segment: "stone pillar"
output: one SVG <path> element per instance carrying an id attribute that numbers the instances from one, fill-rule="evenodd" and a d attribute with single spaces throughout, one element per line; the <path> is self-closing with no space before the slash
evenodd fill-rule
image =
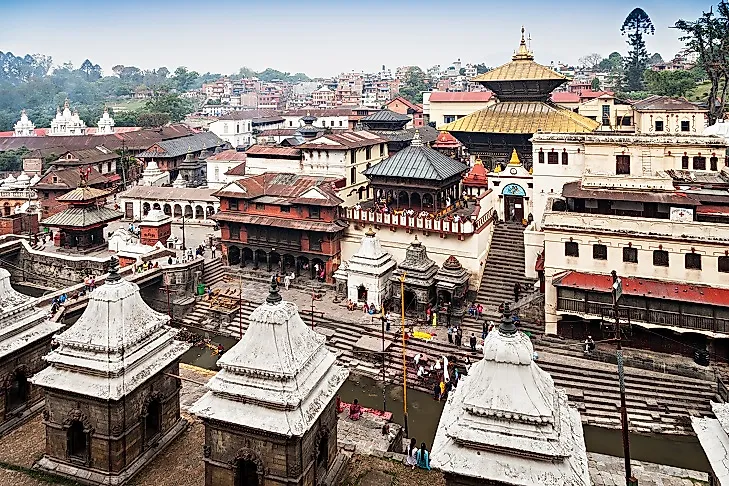
<path id="1" fill-rule="evenodd" d="M 253 269 L 256 270 L 259 268 L 258 261 L 258 255 L 257 251 L 254 250 L 253 255 Z"/>
<path id="2" fill-rule="evenodd" d="M 267 264 L 267 268 L 268 272 L 271 272 L 272 268 L 271 267 L 270 252 L 267 252 L 266 255 Z"/>

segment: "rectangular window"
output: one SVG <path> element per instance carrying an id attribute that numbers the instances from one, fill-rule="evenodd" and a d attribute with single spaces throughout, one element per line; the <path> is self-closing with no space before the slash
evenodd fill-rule
<path id="1" fill-rule="evenodd" d="M 605 126 L 609 126 L 610 124 L 610 106 L 608 105 L 603 105 L 602 108 L 602 125 Z"/>
<path id="2" fill-rule="evenodd" d="M 636 248 L 628 247 L 623 247 L 623 262 L 630 263 L 638 263 L 638 252 Z"/>
<path id="3" fill-rule="evenodd" d="M 722 256 L 718 257 L 718 272 L 725 273 L 729 273 L 729 256 Z"/>
<path id="4" fill-rule="evenodd" d="M 565 150 L 564 152 L 563 150 L 561 158 L 562 160 L 562 165 L 568 165 L 568 154 Z"/>
<path id="5" fill-rule="evenodd" d="M 265 204 L 261 203 L 256 203 L 255 205 L 255 209 L 258 210 L 265 210 Z"/>
<path id="6" fill-rule="evenodd" d="M 607 260 L 607 246 L 605 245 L 600 244 L 597 244 L 593 245 L 593 259 L 600 260 Z"/>
<path id="7" fill-rule="evenodd" d="M 444 115 L 444 123 L 450 123 L 456 120 L 456 116 L 454 115 Z"/>
<path id="8" fill-rule="evenodd" d="M 238 200 L 236 199 L 229 199 L 229 210 L 233 211 L 237 211 L 238 209 Z"/>
<path id="9" fill-rule="evenodd" d="M 310 250 L 317 251 L 321 251 L 322 249 L 322 238 L 316 234 L 312 233 L 311 233 L 309 237 L 309 244 Z"/>
<path id="10" fill-rule="evenodd" d="M 697 253 L 686 253 L 685 256 L 685 268 L 690 269 L 701 270 L 702 266 L 701 265 L 701 255 Z"/>
<path id="11" fill-rule="evenodd" d="M 658 132 L 662 132 L 664 129 L 664 122 L 659 120 L 660 121 L 655 121 L 655 131 Z"/>
<path id="12" fill-rule="evenodd" d="M 538 162 L 540 163 L 544 163 L 545 159 L 544 156 L 544 152 L 540 150 L 540 152 L 538 154 Z"/>
<path id="13" fill-rule="evenodd" d="M 579 247 L 578 243 L 574 242 L 565 242 L 565 256 L 578 257 L 579 255 Z"/>
<path id="14" fill-rule="evenodd" d="M 280 212 L 285 213 L 290 213 L 290 207 L 288 206 L 281 206 L 280 208 Z"/>
<path id="15" fill-rule="evenodd" d="M 687 121 L 681 121 L 680 124 L 680 128 L 682 132 L 689 132 L 690 130 L 690 122 L 686 120 Z"/>
<path id="16" fill-rule="evenodd" d="M 630 175 L 630 155 L 616 155 L 616 175 Z"/>
<path id="17" fill-rule="evenodd" d="M 623 116 L 621 120 L 621 125 L 624 126 L 631 126 L 632 124 L 632 117 L 630 116 Z"/>
<path id="18" fill-rule="evenodd" d="M 310 206 L 309 209 L 309 217 L 313 219 L 320 219 L 320 208 L 316 206 Z"/>
<path id="19" fill-rule="evenodd" d="M 654 250 L 653 255 L 653 265 L 656 266 L 669 267 L 669 255 L 667 251 L 663 250 Z"/>
<path id="20" fill-rule="evenodd" d="M 366 160 L 370 160 L 372 157 L 372 150 L 371 146 L 367 146 L 369 147 L 366 147 Z"/>
<path id="21" fill-rule="evenodd" d="M 549 152 L 547 155 L 547 163 L 550 164 L 558 164 L 558 153 L 556 152 Z"/>
<path id="22" fill-rule="evenodd" d="M 385 145 L 386 144 L 382 143 L 380 145 L 380 157 L 383 157 L 385 153 Z"/>
<path id="23" fill-rule="evenodd" d="M 718 158 L 716 157 L 711 157 L 710 160 L 710 170 L 715 171 L 719 170 L 718 169 Z"/>
<path id="24" fill-rule="evenodd" d="M 230 239 L 237 240 L 241 239 L 240 238 L 240 226 L 236 224 L 231 224 L 230 227 Z"/>
<path id="25" fill-rule="evenodd" d="M 687 170 L 689 169 L 689 157 L 687 156 L 682 156 L 681 163 L 681 167 L 682 169 Z"/>
<path id="26" fill-rule="evenodd" d="M 357 175 L 357 170 L 356 166 L 352 166 L 350 169 L 350 184 L 354 184 L 356 183 Z"/>
<path id="27" fill-rule="evenodd" d="M 697 156 L 693 158 L 693 169 L 696 170 L 706 170 L 706 158 L 704 157 Z"/>

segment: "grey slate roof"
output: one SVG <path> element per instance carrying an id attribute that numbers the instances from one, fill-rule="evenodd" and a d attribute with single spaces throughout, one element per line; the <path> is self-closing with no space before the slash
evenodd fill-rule
<path id="1" fill-rule="evenodd" d="M 430 126 L 422 126 L 422 127 L 398 130 L 377 130 L 369 129 L 369 131 L 391 142 L 403 142 L 412 140 L 416 131 L 419 133 L 421 140 L 425 143 L 429 143 L 433 142 L 437 139 L 439 132 L 434 128 Z"/>
<path id="2" fill-rule="evenodd" d="M 425 146 L 409 146 L 399 151 L 394 155 L 367 169 L 363 173 L 366 177 L 375 176 L 433 180 L 445 180 L 468 170 L 467 166 L 435 150 Z"/>
<path id="3" fill-rule="evenodd" d="M 226 143 L 212 132 L 203 132 L 188 136 L 159 142 L 154 144 L 164 150 L 164 152 L 159 152 L 147 150 L 139 154 L 137 157 L 142 158 L 170 158 L 182 156 L 188 153 L 197 152 L 207 149 L 213 149 L 218 146 L 222 146 Z"/>
<path id="4" fill-rule="evenodd" d="M 400 122 L 404 121 L 406 122 L 411 120 L 411 117 L 406 115 L 400 114 L 387 109 L 384 109 L 362 118 L 360 121 L 363 122 L 373 121 L 374 122 Z"/>
<path id="5" fill-rule="evenodd" d="M 79 227 L 85 227 L 101 223 L 114 221 L 123 217 L 123 213 L 104 207 L 99 208 L 91 207 L 72 207 L 61 211 L 43 220 L 40 225 L 54 227 L 68 226 Z"/>

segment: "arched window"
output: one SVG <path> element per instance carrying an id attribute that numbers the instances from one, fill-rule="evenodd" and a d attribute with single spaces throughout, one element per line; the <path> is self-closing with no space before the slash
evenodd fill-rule
<path id="1" fill-rule="evenodd" d="M 74 419 L 67 431 L 67 449 L 69 457 L 79 460 L 86 460 L 88 451 L 87 442 L 88 439 L 87 434 L 84 430 L 84 426 L 82 422 Z"/>
<path id="2" fill-rule="evenodd" d="M 150 401 L 147 407 L 147 412 L 144 420 L 145 434 L 145 440 L 148 441 L 155 439 L 161 432 L 161 416 L 162 408 L 159 400 L 155 399 L 155 400 Z"/>
<path id="3" fill-rule="evenodd" d="M 246 459 L 238 459 L 236 466 L 236 486 L 259 486 L 260 482 L 259 480 L 258 467 L 254 461 Z"/>
<path id="4" fill-rule="evenodd" d="M 25 373 L 22 369 L 18 369 L 13 374 L 6 388 L 6 410 L 9 412 L 24 406 L 28 399 L 29 384 Z"/>

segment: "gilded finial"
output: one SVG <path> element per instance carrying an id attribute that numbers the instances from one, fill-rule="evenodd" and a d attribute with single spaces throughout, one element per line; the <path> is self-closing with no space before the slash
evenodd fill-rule
<path id="1" fill-rule="evenodd" d="M 528 48 L 526 44 L 525 35 L 525 29 L 522 25 L 521 32 L 521 39 L 519 47 L 517 51 L 512 58 L 514 61 L 523 60 L 532 60 L 534 59 L 533 55 Z"/>
<path id="2" fill-rule="evenodd" d="M 482 162 L 482 158 L 481 160 L 478 156 L 475 160 L 474 164 L 477 165 L 483 165 Z"/>
<path id="3" fill-rule="evenodd" d="M 369 237 L 374 237 L 376 234 L 373 229 L 372 226 L 370 226 L 368 231 L 364 234 Z"/>
<path id="4" fill-rule="evenodd" d="M 514 149 L 513 149 L 509 163 L 509 165 L 521 165 L 521 162 L 518 155 L 516 150 Z"/>
<path id="5" fill-rule="evenodd" d="M 501 171 L 501 166 L 500 164 L 496 164 L 493 171 L 495 173 L 500 173 Z"/>

